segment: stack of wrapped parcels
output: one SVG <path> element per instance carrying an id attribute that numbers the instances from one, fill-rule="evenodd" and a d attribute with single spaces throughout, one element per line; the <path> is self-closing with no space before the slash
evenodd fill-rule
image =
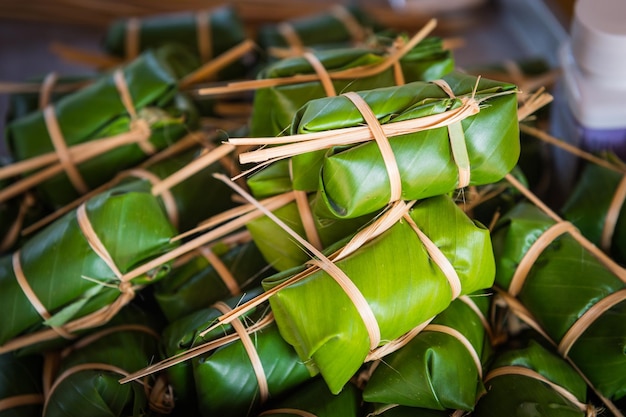
<path id="1" fill-rule="evenodd" d="M 620 416 L 626 408 L 626 237 L 623 225 L 624 165 L 609 156 L 601 166 L 588 161 L 579 185 L 564 207 L 550 208 L 529 189 L 542 189 L 535 176 L 542 158 L 528 133 L 546 121 L 537 97 L 513 84 L 458 69 L 444 39 L 432 35 L 434 20 L 410 34 L 385 27 L 358 8 L 333 7 L 323 13 L 258 28 L 253 38 L 232 6 L 212 10 L 124 19 L 112 24 L 103 42 L 112 64 L 89 77 L 41 75 L 36 92 L 13 93 L 5 137 L 10 158 L 0 169 L 0 243 L 0 416 L 457 416 Z"/>

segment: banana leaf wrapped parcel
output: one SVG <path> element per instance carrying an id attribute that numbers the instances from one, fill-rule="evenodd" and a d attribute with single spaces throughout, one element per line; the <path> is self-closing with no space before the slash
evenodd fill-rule
<path id="1" fill-rule="evenodd" d="M 119 379 L 145 366 L 158 354 L 158 330 L 144 312 L 131 308 L 123 311 L 110 323 L 99 331 L 84 337 L 60 352 L 55 375 L 47 393 L 43 416 L 49 417 L 72 416 L 78 412 L 82 415 L 97 417 L 152 415 L 150 409 L 154 408 L 158 411 L 165 411 L 172 407 L 171 400 L 164 390 L 162 398 L 155 392 L 151 397 L 151 387 L 156 384 L 152 381 L 137 382 L 130 384 L 120 384 Z"/>
<path id="2" fill-rule="evenodd" d="M 378 417 L 376 416 L 385 417 L 451 417 L 450 410 L 443 411 L 439 410 L 426 409 L 406 406 L 402 406 L 397 404 L 372 404 L 372 411 L 365 415 L 368 417 Z M 452 416 L 457 417 L 453 414 Z"/>
<path id="3" fill-rule="evenodd" d="M 623 265 L 626 261 L 626 221 L 623 192 L 624 184 L 624 174 L 618 172 L 596 164 L 589 163 L 583 169 L 573 190 L 561 211 L 566 219 L 575 224 L 586 237 Z"/>
<path id="4" fill-rule="evenodd" d="M 278 85 L 258 89 L 255 93 L 250 130 L 250 134 L 255 137 L 268 136 L 278 136 L 287 129 L 298 109 L 311 100 L 349 91 L 358 91 L 393 86 L 416 81 L 427 81 L 437 79 L 452 71 L 455 64 L 450 52 L 443 49 L 441 38 L 429 37 L 424 39 L 398 59 L 397 67 L 385 65 L 386 61 L 392 58 L 391 53 L 385 48 L 369 47 L 332 49 L 313 52 L 305 58 L 301 56 L 283 59 L 265 67 L 258 75 L 258 79 L 283 81 L 297 75 L 316 74 L 317 69 L 310 60 L 316 60 L 329 74 L 331 83 L 327 85 L 320 80 L 305 82 L 295 82 L 284 85 Z M 351 71 L 351 75 L 334 78 L 333 73 L 340 74 Z M 375 67 L 381 70 L 372 71 Z"/>
<path id="5" fill-rule="evenodd" d="M 189 360 L 166 369 L 175 394 L 185 411 L 182 415 L 189 415 L 195 403 L 200 416 L 251 416 L 268 398 L 277 396 L 310 379 L 309 373 L 292 348 L 280 336 L 267 305 L 263 304 L 250 311 L 233 325 L 223 326 L 204 334 L 204 330 L 210 327 L 218 317 L 238 305 L 260 294 L 260 287 L 240 296 L 232 297 L 225 301 L 216 303 L 212 307 L 197 311 L 169 325 L 163 333 L 164 355 L 169 357 L 204 345 L 208 347 L 205 351 Z"/>
<path id="6" fill-rule="evenodd" d="M 586 393 L 587 387 L 582 377 L 565 361 L 532 340 L 527 347 L 503 352 L 497 357 L 485 379 L 486 392 L 479 400 L 472 415 L 477 417 L 496 416 L 513 416 L 526 417 L 537 416 L 568 417 L 596 415 L 587 413 L 594 407 L 586 403 Z"/>
<path id="7" fill-rule="evenodd" d="M 515 300 L 524 308 L 523 314 L 529 323 L 555 344 L 563 357 L 569 358 L 603 396 L 609 399 L 618 399 L 626 396 L 626 359 L 624 355 L 626 344 L 626 276 L 621 268 L 583 237 L 571 223 L 556 220 L 535 206 L 525 202 L 519 204 L 502 218 L 494 230 L 492 236 L 496 261 L 496 285 L 502 289 L 504 299 L 512 299 L 509 304 L 515 306 Z"/>
<path id="8" fill-rule="evenodd" d="M 6 140 L 15 163 L 35 164 L 23 180 L 32 186 L 37 186 L 38 195 L 50 206 L 58 208 L 111 179 L 119 171 L 136 165 L 157 151 L 175 142 L 191 130 L 197 122 L 196 110 L 188 97 L 178 93 L 178 80 L 176 72 L 165 58 L 155 51 L 147 51 L 126 66 L 67 96 L 41 110 L 14 121 L 7 126 Z"/>
<path id="9" fill-rule="evenodd" d="M 0 312 L 4 321 L 0 329 L 0 351 L 7 351 L 62 337 L 72 339 L 74 332 L 102 325 L 134 297 L 135 291 L 164 277 L 169 268 L 166 264 L 142 274 L 138 267 L 178 246 L 177 242 L 170 242 L 176 232 L 154 196 L 145 192 L 124 192 L 112 190 L 96 196 L 40 231 L 23 245 L 20 250 L 0 259 Z"/>
<path id="10" fill-rule="evenodd" d="M 370 351 L 401 336 L 444 310 L 458 296 L 490 287 L 493 283 L 494 263 L 488 230 L 468 218 L 448 196 L 441 196 L 419 202 L 409 212 L 410 204 L 399 203 L 369 227 L 363 229 L 348 242 L 343 241 L 327 249 L 325 253 L 330 253 L 346 244 L 342 251 L 330 256 L 331 261 L 309 260 L 310 266 L 286 271 L 264 280 L 263 285 L 267 292 L 271 292 L 270 303 L 282 336 L 293 346 L 312 374 L 321 373 L 332 393 L 338 393 L 364 362 Z"/>
<path id="11" fill-rule="evenodd" d="M 290 157 L 294 189 L 318 190 L 315 210 L 320 216 L 345 218 L 356 217 L 379 210 L 392 201 L 420 199 L 451 192 L 457 188 L 498 182 L 517 164 L 520 149 L 515 86 L 453 72 L 434 82 L 416 82 L 397 87 L 380 88 L 310 101 L 298 111 L 291 125 L 291 136 L 269 139 L 230 139 L 231 144 L 281 144 L 241 155 L 242 162 L 274 161 Z"/>
<path id="12" fill-rule="evenodd" d="M 485 316 L 489 305 L 489 296 L 467 296 L 456 300 L 402 347 L 384 358 L 377 363 L 364 389 L 363 397 L 365 401 L 376 403 L 398 404 L 415 407 L 442 410 L 449 409 L 471 411 L 480 395 L 484 393 L 484 387 L 482 381 L 483 372 L 491 356 L 491 348 Z"/>
<path id="13" fill-rule="evenodd" d="M 329 391 L 327 386 L 321 378 L 316 378 L 294 389 L 289 395 L 281 397 L 272 402 L 264 411 L 258 414 L 258 417 L 264 416 L 287 417 L 309 416 L 324 417 L 357 417 L 362 415 L 361 406 L 361 398 L 360 391 L 352 384 L 348 384 L 339 394 L 335 395 Z"/>
<path id="14" fill-rule="evenodd" d="M 357 44 L 364 42 L 369 34 L 382 28 L 373 18 L 360 8 L 355 6 L 335 6 L 324 12 L 281 22 L 277 24 L 267 24 L 260 27 L 257 36 L 259 44 L 262 48 L 270 53 L 272 48 L 288 48 L 287 53 L 301 53 L 307 47 L 327 48 Z"/>
<path id="15" fill-rule="evenodd" d="M 222 6 L 210 10 L 177 12 L 134 18 L 120 19 L 112 23 L 105 36 L 104 43 L 105 50 L 113 55 L 132 59 L 136 57 L 139 53 L 147 49 L 161 46 L 168 43 L 176 43 L 180 49 L 184 49 L 198 57 L 200 62 L 207 62 L 240 43 L 246 39 L 245 29 L 234 7 L 230 6 Z M 243 75 L 243 66 L 239 64 L 223 71 L 224 76 L 228 75 L 227 79 L 237 78 Z"/>
<path id="16" fill-rule="evenodd" d="M 21 357 L 17 357 L 12 353 L 7 353 L 0 356 L 0 417 L 30 417 L 36 415 L 41 415 L 44 401 L 42 372 L 43 370 L 43 357 L 36 355 Z"/>

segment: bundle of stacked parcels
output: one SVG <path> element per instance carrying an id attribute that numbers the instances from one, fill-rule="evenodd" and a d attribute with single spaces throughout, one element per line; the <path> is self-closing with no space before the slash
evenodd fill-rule
<path id="1" fill-rule="evenodd" d="M 526 190 L 520 168 L 519 91 L 514 84 L 473 76 L 458 70 L 440 38 L 429 36 L 433 22 L 413 36 L 380 27 L 357 9 L 334 8 L 326 14 L 266 27 L 258 32 L 260 49 L 248 49 L 242 25 L 232 7 L 213 11 L 134 19 L 112 25 L 106 47 L 121 63 L 82 83 L 77 91 L 54 94 L 49 77 L 37 109 L 13 111 L 6 138 L 14 160 L 0 171 L 7 184 L 0 193 L 8 227 L 0 272 L 2 374 L 14 381 L 0 392 L 0 415 L 161 415 L 304 415 L 308 416 L 493 415 L 593 415 L 602 405 L 619 416 L 619 401 L 625 394 L 622 304 L 626 274 L 621 267 Z M 619 227 L 609 233 L 619 250 Z M 564 212 L 577 213 L 575 198 Z M 555 300 L 554 289 L 569 296 Z M 491 190 L 500 190 L 484 203 Z"/>

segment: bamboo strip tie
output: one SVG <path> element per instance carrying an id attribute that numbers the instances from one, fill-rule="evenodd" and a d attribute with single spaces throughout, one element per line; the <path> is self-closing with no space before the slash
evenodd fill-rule
<path id="1" fill-rule="evenodd" d="M 616 226 L 620 216 L 620 214 L 626 200 L 626 174 L 625 174 L 619 184 L 615 191 L 608 210 L 603 223 L 600 247 L 607 253 L 611 250 L 612 241 Z"/>
<path id="2" fill-rule="evenodd" d="M 471 343 L 462 333 L 455 329 L 448 326 L 437 324 L 430 324 L 424 328 L 424 331 L 431 331 L 446 334 L 454 338 L 462 344 L 466 349 L 472 358 L 477 370 L 480 379 L 482 379 L 483 375 L 482 363 L 479 354 Z"/>
<path id="3" fill-rule="evenodd" d="M 57 119 L 53 105 L 48 105 L 43 111 L 44 118 L 49 137 L 54 148 L 59 161 L 63 169 L 67 175 L 72 185 L 79 194 L 84 194 L 88 192 L 89 188 L 79 171 L 74 160 L 69 152 L 66 142 Z"/>
<path id="4" fill-rule="evenodd" d="M 358 44 L 362 42 L 366 39 L 367 33 L 365 29 L 358 21 L 348 9 L 343 5 L 337 5 L 331 7 L 330 13 L 333 17 L 337 18 L 344 26 L 349 34 L 351 39 L 354 44 Z"/>
<path id="5" fill-rule="evenodd" d="M 32 393 L 34 394 L 28 394 L 18 395 L 6 398 L 0 399 L 0 412 L 6 411 L 11 409 L 20 407 L 24 406 L 33 405 L 44 404 L 44 398 L 43 394 Z"/>
<path id="6" fill-rule="evenodd" d="M 168 218 L 173 226 L 177 229 L 179 228 L 180 215 L 176 201 L 170 187 L 162 191 L 159 196 L 165 207 Z M 160 177 L 153 173 L 144 169 L 137 168 L 126 171 L 120 176 L 120 180 L 125 177 L 133 177 L 149 181 L 152 185 L 152 188 L 159 186 L 163 181 Z"/>
<path id="7" fill-rule="evenodd" d="M 239 337 L 249 358 L 251 364 L 253 368 L 258 384 L 261 403 L 266 402 L 269 397 L 269 390 L 267 378 L 261 360 L 254 344 L 249 334 L 243 324 L 240 320 L 234 320 L 231 324 Z M 212 306 L 224 314 L 228 313 L 232 310 L 228 305 L 222 302 L 217 302 Z"/>
<path id="8" fill-rule="evenodd" d="M 388 139 L 383 130 L 381 125 L 373 112 L 369 106 L 361 96 L 354 92 L 348 92 L 341 95 L 350 100 L 361 114 L 371 133 L 374 138 L 382 156 L 387 173 L 390 185 L 390 193 L 389 204 L 402 199 L 402 180 L 395 156 Z"/>
<path id="9" fill-rule="evenodd" d="M 457 121 L 457 122 L 447 125 L 448 132 L 453 159 L 458 169 L 458 183 L 457 188 L 466 188 L 470 183 L 471 174 L 470 163 L 465 136 L 461 121 Z M 452 89 L 446 81 L 442 79 L 431 81 L 438 86 L 452 99 L 456 99 L 456 96 Z M 476 84 L 477 89 L 480 78 L 479 77 Z M 474 90 L 473 97 L 476 90 Z"/>
<path id="10" fill-rule="evenodd" d="M 297 32 L 294 28 L 291 23 L 287 22 L 283 22 L 275 26 L 277 30 L 285 40 L 291 50 L 293 50 L 293 53 L 297 55 L 301 55 L 305 50 L 304 44 L 301 39 Z"/>
<path id="11" fill-rule="evenodd" d="M 273 415 L 282 414 L 288 414 L 297 416 L 302 417 L 317 417 L 317 415 L 304 410 L 289 408 L 280 408 L 278 409 L 267 410 L 260 413 L 259 416 Z"/>
<path id="12" fill-rule="evenodd" d="M 302 55 L 309 63 L 315 72 L 318 76 L 321 83 L 324 89 L 326 96 L 331 97 L 336 96 L 337 94 L 333 84 L 329 73 L 324 66 L 317 56 L 310 52 L 306 52 Z"/>
<path id="13" fill-rule="evenodd" d="M 323 250 L 323 245 L 317 229 L 315 220 L 309 202 L 307 193 L 305 191 L 297 190 L 293 191 L 295 198 L 296 206 L 303 226 L 306 238 L 313 246 L 319 250 Z"/>
<path id="14" fill-rule="evenodd" d="M 58 80 L 58 74 L 55 72 L 50 72 L 44 79 L 41 85 L 41 89 L 39 93 L 38 107 L 41 111 L 51 103 L 51 96 L 55 86 Z"/>
<path id="15" fill-rule="evenodd" d="M 485 385 L 489 381 L 498 377 L 508 375 L 518 375 L 534 379 L 546 384 L 569 402 L 581 410 L 580 411 L 585 412 L 587 417 L 591 417 L 596 415 L 595 409 L 590 405 L 580 402 L 573 393 L 572 393 L 565 388 L 553 382 L 539 373 L 529 368 L 515 365 L 510 365 L 497 368 L 489 372 L 484 381 Z"/>
<path id="16" fill-rule="evenodd" d="M 220 258 L 207 246 L 203 246 L 197 250 L 209 263 L 214 269 L 227 288 L 230 294 L 233 296 L 241 293 L 241 289 L 236 279 L 232 273 Z"/>
<path id="17" fill-rule="evenodd" d="M 126 60 L 131 60 L 137 57 L 141 49 L 140 44 L 140 31 L 141 21 L 137 18 L 130 18 L 126 21 L 125 32 L 125 46 Z"/>
<path id="18" fill-rule="evenodd" d="M 211 27 L 210 23 L 211 13 L 205 10 L 197 12 L 195 16 L 196 22 L 196 27 L 198 50 L 200 58 L 203 63 L 210 61 L 213 56 L 213 52 L 212 47 L 213 43 L 211 35 Z"/>

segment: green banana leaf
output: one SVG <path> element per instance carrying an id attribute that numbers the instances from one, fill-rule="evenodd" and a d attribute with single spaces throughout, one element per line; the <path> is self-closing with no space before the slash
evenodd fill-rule
<path id="1" fill-rule="evenodd" d="M 202 58 L 198 40 L 198 18 L 204 18 L 209 30 L 208 38 L 210 54 L 209 59 L 214 58 L 242 42 L 246 39 L 246 32 L 235 8 L 231 6 L 223 6 L 209 10 L 206 15 L 201 15 L 197 12 L 188 11 L 153 15 L 140 18 L 139 22 L 138 41 L 139 51 L 161 46 L 170 43 L 176 44 L 177 48 L 186 50 L 197 57 Z M 127 57 L 126 45 L 127 27 L 129 19 L 119 19 L 111 24 L 104 38 L 104 49 L 113 55 L 121 57 Z M 244 75 L 246 67 L 240 62 L 228 67 L 220 72 L 219 79 L 231 79 L 238 78 Z"/>
<path id="2" fill-rule="evenodd" d="M 76 345 L 68 347 L 69 354 L 61 358 L 52 387 L 47 396 L 43 416 L 48 417 L 84 415 L 94 417 L 129 416 L 142 416 L 150 414 L 147 394 L 144 385 L 138 382 L 120 385 L 119 381 L 124 375 L 113 370 L 100 368 L 100 365 L 114 366 L 125 372 L 130 373 L 145 367 L 158 353 L 158 330 L 146 312 L 133 308 L 126 308 L 99 333 L 91 335 L 92 340 L 87 343 L 80 339 Z M 76 369 L 83 365 L 86 369 Z M 153 383 L 147 380 L 143 383 Z M 65 377 L 66 371 L 70 375 Z"/>
<path id="3" fill-rule="evenodd" d="M 246 225 L 259 249 L 268 263 L 279 272 L 302 265 L 309 259 L 307 253 L 280 227 L 269 217 L 264 216 L 250 222 Z M 367 215 L 352 219 L 323 219 L 311 213 L 320 242 L 323 247 L 327 247 L 352 234 L 372 219 L 374 215 Z M 306 234 L 296 202 L 292 202 L 274 211 L 274 215 L 287 224 L 302 237 L 306 238 Z M 309 196 L 309 206 L 314 205 L 313 196 Z"/>
<path id="4" fill-rule="evenodd" d="M 534 417 L 539 416 L 562 417 L 586 416 L 585 410 L 582 410 L 546 383 L 528 376 L 506 373 L 485 382 L 486 394 L 480 398 L 472 415 L 477 417 L 498 416 Z M 537 343 L 531 341 L 527 347 L 505 352 L 499 355 L 490 369 L 495 370 L 507 366 L 514 366 L 526 368 L 536 372 L 554 384 L 563 388 L 573 395 L 580 403 L 586 403 L 586 386 L 584 381 L 569 364 Z"/>
<path id="5" fill-rule="evenodd" d="M 119 279 L 90 245 L 78 224 L 77 212 L 73 211 L 51 224 L 34 236 L 13 256 L 6 256 L 0 260 L 0 313 L 4 320 L 0 330 L 0 349 L 8 342 L 19 336 L 28 338 L 31 333 L 50 331 L 52 326 L 63 326 L 109 305 L 122 296 Z M 97 195 L 85 203 L 85 211 L 94 231 L 121 273 L 125 274 L 152 259 L 175 248 L 178 244 L 170 242 L 176 231 L 169 222 L 155 197 L 151 193 L 113 191 Z M 26 280 L 39 300 L 51 315 L 50 319 L 44 320 L 31 304 L 17 281 L 12 260 L 15 256 L 19 260 Z M 132 279 L 130 283 L 135 286 L 141 286 L 155 282 L 164 277 L 168 270 L 166 265 Z"/>
<path id="6" fill-rule="evenodd" d="M 382 341 L 392 341 L 447 308 L 453 298 L 450 283 L 440 268 L 434 263 L 416 232 L 405 219 L 396 223 L 385 232 L 334 263 L 347 275 L 364 297 L 378 323 Z M 363 363 L 370 350 L 370 337 L 363 320 L 350 298 L 326 272 L 313 267 L 307 269 L 298 282 L 282 288 L 269 299 L 282 335 L 295 349 L 312 374 L 321 373 L 333 393 L 338 393 Z M 489 233 L 483 226 L 473 222 L 445 195 L 419 202 L 409 213 L 410 217 L 449 261 L 459 277 L 462 295 L 489 287 L 493 284 L 494 264 Z M 287 270 L 264 280 L 263 285 L 267 291 L 283 283 L 302 270 Z"/>
<path id="7" fill-rule="evenodd" d="M 238 337 L 235 341 L 216 348 L 188 361 L 174 366 L 168 369 L 168 374 L 175 393 L 186 410 L 190 403 L 196 400 L 200 416 L 251 416 L 261 405 L 260 391 L 253 367 L 241 340 Z M 252 332 L 251 337 L 266 376 L 270 397 L 279 395 L 309 379 L 309 373 L 292 348 L 281 337 L 275 324 L 270 321 L 268 325 Z M 224 313 L 214 307 L 195 312 L 173 323 L 166 328 L 163 334 L 166 355 L 170 356 L 233 333 L 230 325 L 215 329 L 204 336 L 199 335 Z M 240 319 L 245 323 L 254 323 L 262 320 L 269 312 L 268 306 L 264 303 Z M 225 302 L 232 308 L 260 294 L 260 287 L 242 296 L 231 298 Z"/>
<path id="8" fill-rule="evenodd" d="M 579 318 L 594 305 L 608 296 L 624 289 L 624 283 L 589 251 L 570 234 L 566 233 L 555 239 L 536 259 L 517 297 L 535 319 L 537 323 L 556 344 L 560 343 L 566 333 Z M 626 346 L 626 302 L 622 301 L 595 319 L 571 347 L 568 356 L 591 382 L 596 389 L 609 399 L 616 399 L 626 396 L 626 360 L 623 353 Z M 507 291 L 517 266 L 530 247 L 544 231 L 556 223 L 536 207 L 527 203 L 521 203 L 499 221 L 492 236 L 496 261 L 496 284 Z"/>
<path id="9" fill-rule="evenodd" d="M 194 127 L 197 122 L 196 110 L 188 98 L 177 93 L 177 76 L 169 63 L 153 51 L 148 51 L 122 69 L 139 118 L 146 121 L 151 128 L 150 143 L 157 149 L 162 149 L 176 141 Z M 61 98 L 55 105 L 55 113 L 66 144 L 70 146 L 128 132 L 131 126 L 131 120 L 110 75 L 102 78 L 85 88 Z M 7 144 L 15 161 L 21 161 L 54 151 L 44 118 L 43 111 L 38 111 L 9 123 L 6 134 Z M 147 157 L 137 144 L 128 144 L 79 164 L 78 168 L 88 186 L 93 188 L 104 183 L 121 170 L 134 166 Z M 45 181 L 37 187 L 39 196 L 52 207 L 58 208 L 76 199 L 79 195 L 64 172 Z"/>
<path id="10" fill-rule="evenodd" d="M 488 333 L 476 312 L 462 300 L 457 299 L 430 323 L 434 325 L 442 325 L 457 331 L 466 338 L 481 361 L 481 369 L 477 369 L 472 353 L 468 349 L 460 340 L 449 334 L 431 330 L 428 326 L 399 350 L 383 358 L 378 364 L 364 389 L 363 397 L 366 402 L 396 404 L 416 407 L 441 410 L 450 409 L 471 411 L 480 395 L 485 392 L 482 382 L 482 372 L 490 358 L 491 349 Z M 483 316 L 487 314 L 490 298 L 485 294 L 470 298 L 481 304 Z"/>
<path id="11" fill-rule="evenodd" d="M 332 394 L 324 382 L 321 378 L 316 378 L 296 388 L 291 394 L 286 397 L 278 399 L 270 404 L 268 408 L 257 416 L 293 417 L 302 416 L 302 411 L 318 417 L 357 417 L 362 415 L 361 406 L 361 396 L 359 390 L 352 384 L 347 384 L 339 394 Z"/>
<path id="12" fill-rule="evenodd" d="M 625 214 L 626 208 L 622 205 L 618 211 L 619 215 L 613 229 L 612 238 L 607 241 L 608 247 L 604 245 L 602 240 L 604 225 L 607 219 L 612 200 L 623 178 L 622 174 L 595 164 L 590 163 L 585 166 L 580 175 L 577 183 L 562 209 L 563 214 L 565 218 L 575 224 L 586 237 L 611 255 L 614 259 L 623 264 L 626 260 L 626 218 Z"/>
<path id="13" fill-rule="evenodd" d="M 170 323 L 197 310 L 203 309 L 217 301 L 232 295 L 223 280 L 214 267 L 206 257 L 199 253 L 180 266 L 175 265 L 167 278 L 156 283 L 154 287 L 154 295 L 159 305 Z M 219 257 L 235 279 L 243 292 L 253 287 L 259 287 L 261 279 L 273 273 L 272 269 L 263 258 L 254 242 L 248 242 L 236 245 L 218 244 L 211 248 L 214 254 Z"/>
<path id="14" fill-rule="evenodd" d="M 458 98 L 451 99 L 437 85 L 421 82 L 410 83 L 400 87 L 381 88 L 358 93 L 369 106 L 382 125 L 441 113 L 460 106 L 460 96 L 471 96 L 476 87 L 475 98 L 481 102 L 479 113 L 466 118 L 462 122 L 471 173 L 469 186 L 496 182 L 513 169 L 519 157 L 519 137 L 515 89 L 513 85 L 481 79 L 456 72 L 443 77 Z M 301 154 L 293 158 L 292 170 L 294 178 L 317 178 L 320 196 L 317 200 L 316 210 L 320 216 L 346 218 L 355 217 L 376 211 L 386 206 L 390 200 L 389 178 L 380 150 L 375 142 L 367 142 L 356 146 L 330 148 L 321 159 L 318 151 Z M 458 187 L 459 171 L 453 158 L 447 127 L 441 127 L 390 138 L 389 142 L 394 153 L 402 181 L 402 199 L 419 199 L 450 192 Z M 291 126 L 291 134 L 322 132 L 363 125 L 363 118 L 352 102 L 343 96 L 311 100 L 298 111 Z"/>
<path id="15" fill-rule="evenodd" d="M 293 28 L 303 46 L 313 46 L 317 47 L 324 46 L 328 47 L 339 46 L 348 46 L 354 41 L 353 36 L 346 26 L 344 22 L 337 17 L 330 11 L 310 15 L 291 20 L 284 21 Z M 259 44 L 265 51 L 272 47 L 290 47 L 289 43 L 281 33 L 277 24 L 267 24 L 262 26 L 258 29 L 257 38 Z M 378 30 L 382 29 L 380 25 L 375 21 L 373 16 L 369 16 L 365 11 L 356 6 L 348 6 L 344 8 L 361 26 L 365 31 Z"/>
<path id="16" fill-rule="evenodd" d="M 255 137 L 270 137 L 282 135 L 289 127 L 296 112 L 310 100 L 327 96 L 321 81 L 317 81 L 262 88 L 255 92 L 250 134 Z M 455 64 L 450 51 L 443 50 L 441 38 L 429 37 L 421 42 L 399 60 L 405 82 L 427 81 L 439 78 L 453 70 Z M 387 60 L 389 53 L 385 48 L 343 48 L 317 51 L 313 53 L 328 72 L 380 65 Z M 332 83 L 337 94 L 349 91 L 359 91 L 398 85 L 392 67 L 375 75 L 360 77 L 356 75 L 349 79 L 335 79 Z M 259 79 L 277 79 L 305 74 L 316 74 L 308 60 L 301 56 L 281 60 L 269 65 L 258 74 Z"/>
<path id="17" fill-rule="evenodd" d="M 370 142 L 347 149 L 341 148 L 328 150 L 320 165 L 305 162 L 318 157 L 306 154 L 295 157 L 293 165 L 294 176 L 316 175 L 321 196 L 318 208 L 321 213 L 341 217 L 351 217 L 385 206 L 389 199 L 389 180 L 377 144 Z M 512 169 L 519 157 L 519 140 L 515 94 L 505 94 L 514 91 L 513 85 L 481 79 L 476 90 L 477 99 L 483 100 L 480 113 L 462 121 L 471 169 L 471 186 L 496 182 Z M 458 185 L 458 169 L 451 156 L 450 141 L 446 127 L 390 138 L 402 179 L 402 199 L 418 199 L 452 191 Z M 438 87 L 432 84 L 415 82 L 401 87 L 381 88 L 360 93 L 382 124 L 437 114 L 458 105 L 458 99 L 451 99 Z M 307 133 L 362 124 L 363 118 L 350 101 L 340 97 L 315 100 L 302 107 L 294 118 L 292 133 Z M 453 73 L 443 77 L 457 97 L 472 94 L 478 79 L 464 74 Z M 365 170 L 360 162 L 365 158 L 372 161 Z M 298 172 L 297 167 L 303 167 L 307 172 Z"/>
<path id="18" fill-rule="evenodd" d="M 30 417 L 36 415 L 41 415 L 44 398 L 43 394 L 42 377 L 43 362 L 40 356 L 17 357 L 10 353 L 0 355 L 0 417 Z M 11 400 L 15 403 L 10 404 Z"/>

